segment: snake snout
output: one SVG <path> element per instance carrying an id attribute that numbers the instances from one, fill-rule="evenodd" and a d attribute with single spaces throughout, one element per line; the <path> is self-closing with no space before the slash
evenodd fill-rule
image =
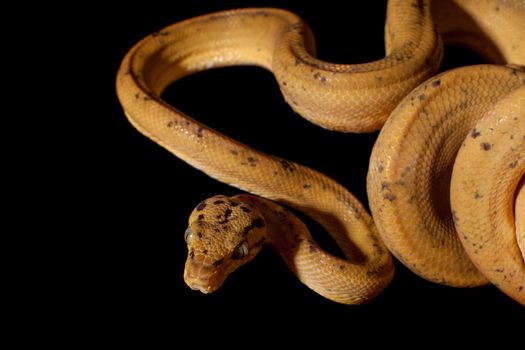
<path id="1" fill-rule="evenodd" d="M 189 263 L 186 266 L 184 273 L 184 281 L 192 290 L 199 291 L 205 294 L 211 293 L 215 291 L 222 285 L 223 279 L 219 278 L 220 276 L 217 271 L 210 268 L 208 266 Z"/>

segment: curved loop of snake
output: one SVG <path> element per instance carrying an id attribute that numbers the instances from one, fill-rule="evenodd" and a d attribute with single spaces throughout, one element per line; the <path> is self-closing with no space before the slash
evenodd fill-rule
<path id="1" fill-rule="evenodd" d="M 521 1 L 392 1 L 388 3 L 385 31 L 386 57 L 372 63 L 347 65 L 326 63 L 316 58 L 312 32 L 298 16 L 284 10 L 264 8 L 226 11 L 190 19 L 168 27 L 139 41 L 125 56 L 117 76 L 117 94 L 129 121 L 142 133 L 194 167 L 219 180 L 253 194 L 233 197 L 216 196 L 200 203 L 191 214 L 185 237 L 189 249 L 184 278 L 189 286 L 207 293 L 218 289 L 230 272 L 253 258 L 265 243 L 271 244 L 303 283 L 326 298 L 349 305 L 367 302 L 385 288 L 393 277 L 394 267 L 389 250 L 408 267 L 426 279 L 455 286 L 476 286 L 490 281 L 519 302 L 525 305 L 525 265 L 523 258 L 525 192 L 522 179 L 525 172 L 525 118 L 523 100 L 525 75 L 520 68 L 525 66 L 525 37 L 520 27 L 525 21 L 525 4 Z M 256 151 L 209 128 L 162 101 L 160 96 L 165 87 L 177 79 L 204 70 L 231 65 L 257 65 L 272 71 L 288 104 L 299 114 L 321 127 L 343 132 L 367 132 L 382 129 L 371 158 L 367 186 L 374 222 L 358 200 L 340 184 L 310 168 Z M 438 70 L 442 55 L 442 40 L 469 45 L 493 62 L 514 67 L 486 65 L 457 69 L 431 78 Z M 315 243 L 303 223 L 276 202 L 301 210 L 324 226 L 343 251 L 346 260 L 328 254 Z"/>

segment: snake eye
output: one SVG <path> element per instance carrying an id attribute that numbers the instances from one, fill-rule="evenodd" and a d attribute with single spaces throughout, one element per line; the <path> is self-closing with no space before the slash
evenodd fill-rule
<path id="1" fill-rule="evenodd" d="M 248 245 L 247 241 L 244 241 L 237 245 L 237 246 L 234 250 L 232 255 L 232 259 L 240 259 L 247 255 L 248 253 Z"/>
<path id="2" fill-rule="evenodd" d="M 184 235 L 184 239 L 186 243 L 189 243 L 189 240 L 191 240 L 192 234 L 191 228 L 188 227 L 185 232 Z"/>

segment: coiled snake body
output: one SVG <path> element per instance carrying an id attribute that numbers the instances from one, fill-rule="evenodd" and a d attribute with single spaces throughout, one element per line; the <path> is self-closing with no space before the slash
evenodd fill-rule
<path id="1" fill-rule="evenodd" d="M 374 62 L 354 65 L 331 64 L 316 59 L 313 37 L 307 25 L 293 13 L 277 9 L 242 9 L 211 14 L 177 23 L 143 39 L 125 56 L 117 76 L 117 95 L 130 122 L 142 133 L 183 160 L 211 176 L 253 194 L 233 197 L 216 196 L 200 203 L 191 214 L 185 237 L 189 250 L 184 279 L 193 288 L 207 293 L 219 288 L 229 273 L 254 257 L 266 241 L 273 245 L 299 279 L 319 294 L 341 303 L 356 304 L 368 301 L 384 289 L 393 277 L 394 268 L 390 252 L 422 278 L 454 286 L 475 286 L 491 282 L 518 302 L 525 304 L 525 277 L 524 246 L 525 194 L 522 180 L 525 170 L 525 35 L 521 27 L 525 20 L 525 3 L 521 1 L 405 1 L 389 1 L 385 30 L 386 58 Z M 321 127 L 344 132 L 367 132 L 382 129 L 371 156 L 367 188 L 374 221 L 355 197 L 335 181 L 307 167 L 260 152 L 216 132 L 163 102 L 159 95 L 168 84 L 187 75 L 217 67 L 246 64 L 261 66 L 273 72 L 287 102 L 302 116 Z M 442 57 L 442 39 L 468 44 L 494 62 L 511 66 L 482 65 L 457 69 L 435 76 Z M 276 202 L 301 210 L 324 226 L 344 252 L 346 260 L 329 255 L 314 242 L 303 223 Z"/>

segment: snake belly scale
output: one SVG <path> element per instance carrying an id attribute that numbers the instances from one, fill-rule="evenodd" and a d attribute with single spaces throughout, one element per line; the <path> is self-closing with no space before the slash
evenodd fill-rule
<path id="1" fill-rule="evenodd" d="M 458 286 L 473 286 L 492 281 L 513 298 L 524 304 L 524 293 L 520 290 L 525 274 L 518 244 L 512 247 L 514 265 L 505 262 L 497 269 L 514 267 L 511 281 L 503 283 L 486 270 L 492 268 L 490 257 L 472 258 L 470 249 L 464 250 L 455 230 L 467 237 L 478 237 L 454 225 L 452 213 L 462 218 L 471 215 L 455 208 L 464 208 L 461 184 L 452 209 L 436 192 L 448 193 L 454 160 L 458 149 L 477 121 L 495 113 L 506 113 L 517 120 L 510 128 L 523 128 L 524 113 L 520 104 L 525 78 L 520 68 L 524 64 L 525 38 L 516 36 L 517 26 L 525 17 L 525 5 L 521 2 L 482 1 L 474 7 L 470 1 L 443 1 L 439 7 L 428 1 L 397 1 L 388 2 L 385 30 L 386 57 L 370 63 L 350 65 L 326 63 L 316 58 L 313 35 L 307 25 L 296 15 L 284 10 L 265 8 L 224 11 L 179 22 L 145 38 L 134 46 L 125 57 L 117 75 L 117 93 L 127 118 L 137 130 L 192 166 L 219 180 L 252 194 L 232 197 L 217 196 L 201 202 L 191 214 L 185 237 L 189 250 L 184 277 L 190 287 L 207 293 L 219 288 L 229 273 L 253 258 L 265 243 L 272 245 L 299 279 L 314 291 L 334 301 L 347 304 L 359 304 L 369 301 L 384 289 L 393 277 L 394 267 L 390 252 L 420 276 L 433 281 Z M 232 65 L 257 65 L 273 72 L 285 99 L 296 112 L 321 127 L 341 132 L 368 132 L 380 129 L 387 122 L 374 148 L 369 170 L 368 189 L 374 221 L 355 197 L 332 179 L 305 166 L 257 151 L 211 129 L 164 102 L 159 96 L 169 84 L 185 76 L 209 69 Z M 497 63 L 511 63 L 514 68 L 487 65 L 461 69 L 435 77 L 443 54 L 442 38 L 437 29 L 447 38 L 464 42 L 482 32 L 490 45 L 474 45 L 477 50 Z M 501 151 L 514 166 L 505 185 L 505 215 L 510 216 L 505 232 L 507 245 L 523 236 L 518 219 L 524 200 L 518 185 L 525 169 L 522 160 L 524 145 L 518 138 L 514 144 Z M 292 213 L 277 203 L 297 209 L 319 222 L 339 245 L 346 259 L 337 258 L 327 253 L 315 243 L 304 224 Z M 469 27 L 447 20 L 454 11 L 490 21 Z M 472 152 L 461 150 L 459 158 L 469 158 Z M 444 180 L 436 185 L 434 168 Z M 454 183 L 462 183 L 461 176 L 454 173 Z M 415 223 L 407 230 L 404 226 L 409 220 Z M 497 4 L 499 16 L 492 15 Z M 495 30 L 489 23 L 500 23 Z M 503 88 L 489 90 L 494 84 Z M 490 230 L 493 220 L 484 226 Z M 431 115 L 421 123 L 424 114 Z"/>

